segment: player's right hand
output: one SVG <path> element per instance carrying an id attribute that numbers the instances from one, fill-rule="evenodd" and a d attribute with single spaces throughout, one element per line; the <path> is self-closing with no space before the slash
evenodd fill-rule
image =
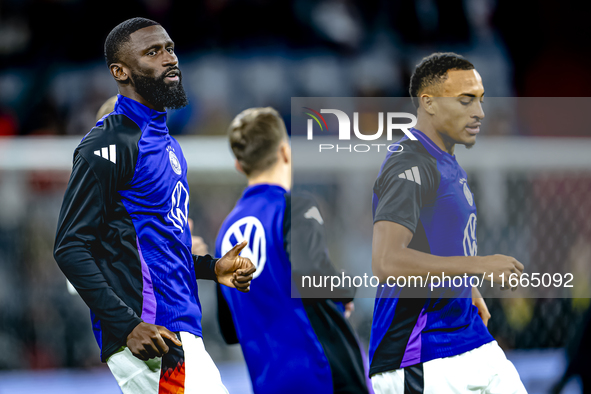
<path id="1" fill-rule="evenodd" d="M 510 288 L 509 284 L 508 286 L 510 275 L 516 274 L 518 280 L 523 272 L 524 268 L 523 264 L 522 264 L 513 257 L 499 254 L 485 256 L 482 258 L 483 264 L 482 269 L 485 275 L 485 279 L 490 278 L 490 274 L 493 273 L 493 283 L 502 284 L 506 285 L 500 289 L 505 290 Z M 515 291 L 515 288 L 511 289 Z"/>
<path id="2" fill-rule="evenodd" d="M 127 346 L 133 355 L 139 359 L 144 361 L 156 357 L 161 357 L 169 351 L 169 348 L 163 339 L 168 339 L 177 346 L 181 346 L 182 344 L 178 339 L 175 334 L 164 327 L 143 322 L 141 321 L 127 337 Z"/>
<path id="3" fill-rule="evenodd" d="M 250 285 L 256 268 L 249 258 L 243 257 L 239 255 L 242 250 L 247 244 L 246 240 L 236 245 L 216 262 L 215 271 L 218 283 L 222 284 L 229 287 L 235 288 L 240 291 L 245 293 L 250 291 Z"/>

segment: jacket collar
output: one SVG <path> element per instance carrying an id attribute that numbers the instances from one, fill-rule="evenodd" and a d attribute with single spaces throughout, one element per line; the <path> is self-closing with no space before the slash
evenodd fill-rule
<path id="1" fill-rule="evenodd" d="M 114 109 L 114 113 L 126 115 L 132 120 L 143 130 L 147 124 L 151 124 L 153 128 L 161 132 L 165 133 L 169 132 L 166 126 L 167 113 L 154 110 L 130 98 L 118 94 Z"/>

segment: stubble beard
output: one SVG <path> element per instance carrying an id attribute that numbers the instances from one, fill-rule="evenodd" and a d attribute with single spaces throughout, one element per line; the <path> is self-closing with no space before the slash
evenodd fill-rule
<path id="1" fill-rule="evenodd" d="M 464 142 L 455 140 L 450 137 L 446 135 L 443 135 L 443 141 L 446 148 L 447 152 L 453 151 L 455 145 L 463 145 L 467 148 L 465 149 L 470 149 L 474 147 L 476 143 L 476 141 L 469 143 Z"/>

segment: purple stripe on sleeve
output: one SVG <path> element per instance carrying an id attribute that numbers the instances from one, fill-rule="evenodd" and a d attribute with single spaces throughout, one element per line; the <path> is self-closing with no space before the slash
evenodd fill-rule
<path id="1" fill-rule="evenodd" d="M 408 342 L 405 351 L 403 358 L 401 362 L 400 367 L 401 368 L 419 363 L 421 358 L 421 348 L 422 344 L 421 335 L 422 331 L 426 325 L 427 319 L 427 314 L 423 308 L 412 331 Z"/>
<path id="2" fill-rule="evenodd" d="M 143 257 L 141 250 L 140 244 L 138 238 L 136 238 L 136 242 L 141 263 L 142 271 L 143 287 L 142 291 L 143 301 L 141 318 L 145 323 L 155 324 L 156 316 L 156 312 L 157 306 L 150 272 L 148 267 Z"/>

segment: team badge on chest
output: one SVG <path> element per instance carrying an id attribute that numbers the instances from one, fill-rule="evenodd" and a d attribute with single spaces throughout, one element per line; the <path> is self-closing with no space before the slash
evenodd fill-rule
<path id="1" fill-rule="evenodd" d="M 468 203 L 469 203 L 470 206 L 473 206 L 473 197 L 471 192 L 469 188 L 468 189 L 467 181 L 465 178 L 461 178 L 460 181 L 461 184 L 463 184 L 463 191 Z"/>
<path id="2" fill-rule="evenodd" d="M 169 156 L 170 163 L 173 170 L 177 175 L 181 175 L 182 171 L 182 169 L 179 161 L 175 153 L 174 152 L 174 148 L 168 145 L 167 149 Z"/>

